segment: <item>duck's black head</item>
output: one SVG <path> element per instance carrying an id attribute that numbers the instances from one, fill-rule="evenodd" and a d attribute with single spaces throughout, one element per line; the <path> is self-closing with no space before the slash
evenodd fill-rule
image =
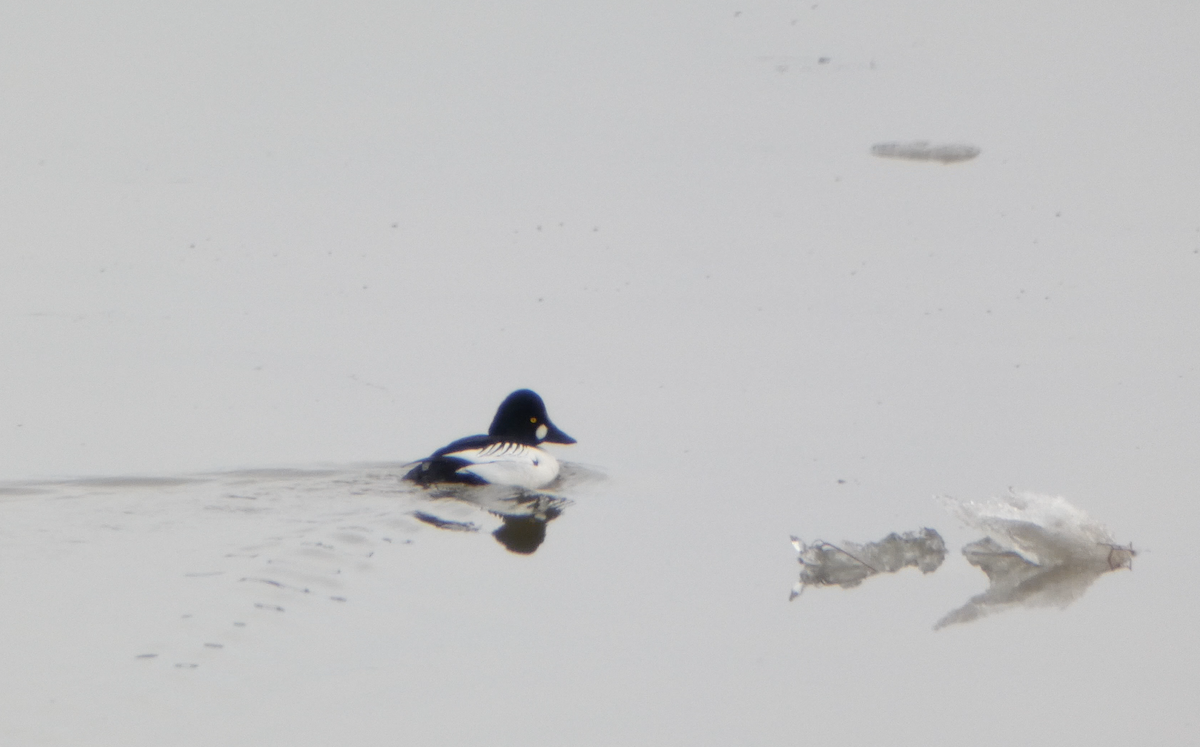
<path id="1" fill-rule="evenodd" d="M 539 395 L 527 388 L 512 393 L 500 405 L 488 431 L 489 436 L 501 438 L 505 440 L 528 445 L 536 445 L 543 442 L 566 444 L 573 444 L 577 441 L 556 427 L 549 419 L 543 401 Z"/>

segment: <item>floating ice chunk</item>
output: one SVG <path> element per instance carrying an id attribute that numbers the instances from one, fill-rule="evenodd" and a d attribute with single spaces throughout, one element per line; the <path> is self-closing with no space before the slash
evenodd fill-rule
<path id="1" fill-rule="evenodd" d="M 946 553 L 945 542 L 934 529 L 924 528 L 917 531 L 902 534 L 892 533 L 878 542 L 863 544 L 848 542 L 837 545 L 820 540 L 807 545 L 797 538 L 792 536 L 792 542 L 798 553 L 798 561 L 802 567 L 799 580 L 789 597 L 795 599 L 808 585 L 855 587 L 868 577 L 881 573 L 893 573 L 910 566 L 919 568 L 923 573 L 933 572 L 942 564 Z"/>
<path id="2" fill-rule="evenodd" d="M 981 531 L 1006 551 L 1013 552 L 1035 565 L 1050 565 L 1096 558 L 1106 563 L 1110 548 L 1117 543 L 1106 527 L 1061 497 L 1026 492 L 1010 491 L 1006 496 L 984 501 L 959 500 L 945 495 L 941 499 L 946 510 L 967 525 Z"/>
<path id="3" fill-rule="evenodd" d="M 932 144 L 927 141 L 915 141 L 911 142 L 900 142 L 880 143 L 872 146 L 871 151 L 874 156 L 923 161 L 939 161 L 946 164 L 970 160 L 978 156 L 981 152 L 981 148 L 967 144 Z"/>
<path id="4" fill-rule="evenodd" d="M 1061 497 L 1014 491 L 1003 497 L 988 501 L 965 501 L 947 497 L 941 499 L 947 510 L 968 525 L 984 533 L 986 537 L 963 547 L 963 553 L 969 562 L 984 571 L 989 580 L 989 590 L 970 599 L 967 604 L 947 614 L 935 626 L 935 630 L 952 624 L 972 621 L 986 615 L 1017 607 L 1065 607 L 1083 595 L 1096 578 L 1109 571 L 1132 567 L 1133 548 L 1118 545 L 1106 528 Z"/>

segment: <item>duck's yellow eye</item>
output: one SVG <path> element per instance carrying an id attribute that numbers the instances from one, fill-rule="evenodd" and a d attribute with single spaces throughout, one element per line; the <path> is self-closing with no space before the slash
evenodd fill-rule
<path id="1" fill-rule="evenodd" d="M 535 417 L 531 417 L 531 423 L 535 423 L 537 422 L 537 418 Z"/>

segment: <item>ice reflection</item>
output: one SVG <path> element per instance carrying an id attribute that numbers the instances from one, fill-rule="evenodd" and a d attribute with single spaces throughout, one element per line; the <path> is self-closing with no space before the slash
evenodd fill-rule
<path id="1" fill-rule="evenodd" d="M 823 586 L 836 585 L 846 588 L 855 587 L 868 577 L 881 573 L 893 573 L 908 567 L 917 567 L 924 573 L 931 573 L 941 566 L 946 554 L 946 547 L 942 538 L 934 529 L 924 528 L 902 534 L 892 533 L 878 542 L 863 544 L 845 541 L 839 546 L 819 539 L 807 545 L 793 535 L 792 542 L 798 553 L 798 560 L 802 567 L 799 580 L 793 588 L 790 599 L 794 599 L 809 585 Z"/>
<path id="2" fill-rule="evenodd" d="M 963 547 L 963 553 L 969 562 L 983 570 L 989 580 L 989 589 L 938 620 L 936 629 L 1018 607 L 1065 607 L 1082 596 L 1090 585 L 1102 574 L 1122 568 L 1132 568 L 1132 560 L 1136 553 L 1131 546 L 1119 546 L 1105 527 L 1061 497 L 1022 492 L 1011 492 L 1006 496 L 990 501 L 977 502 L 943 498 L 946 508 L 964 522 L 988 536 Z"/>

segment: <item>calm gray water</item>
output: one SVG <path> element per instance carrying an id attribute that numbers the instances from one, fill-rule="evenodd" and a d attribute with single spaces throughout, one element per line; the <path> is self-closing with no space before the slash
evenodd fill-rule
<path id="1" fill-rule="evenodd" d="M 171 8 L 48 6 L 8 12 L 0 30 L 3 96 L 0 340 L 4 340 L 0 478 L 0 655 L 3 739 L 21 744 L 522 743 L 567 744 L 1185 744 L 1196 731 L 1197 606 L 1185 592 L 1195 577 L 1200 253 L 1195 132 L 1194 8 L 964 8 L 948 2 L 805 5 L 769 1 L 750 5 L 504 5 Z M 989 588 L 961 550 L 984 537 L 944 508 L 1012 491 L 1063 497 L 1138 555 L 1091 579 L 1064 609 L 1013 608 L 934 631 L 937 622 Z M 516 507 L 551 520 L 509 530 L 529 553 L 508 550 L 494 496 L 472 502 L 415 494 L 397 481 L 405 462 L 486 427 L 500 399 L 517 387 L 534 387 L 578 444 L 555 452 L 579 468 L 553 501 Z M 937 570 L 874 574 L 855 587 L 811 586 L 789 602 L 802 570 L 790 537 L 852 549 L 928 527 L 947 550 Z M 878 158 L 873 146 L 919 142 L 973 159 Z"/>

